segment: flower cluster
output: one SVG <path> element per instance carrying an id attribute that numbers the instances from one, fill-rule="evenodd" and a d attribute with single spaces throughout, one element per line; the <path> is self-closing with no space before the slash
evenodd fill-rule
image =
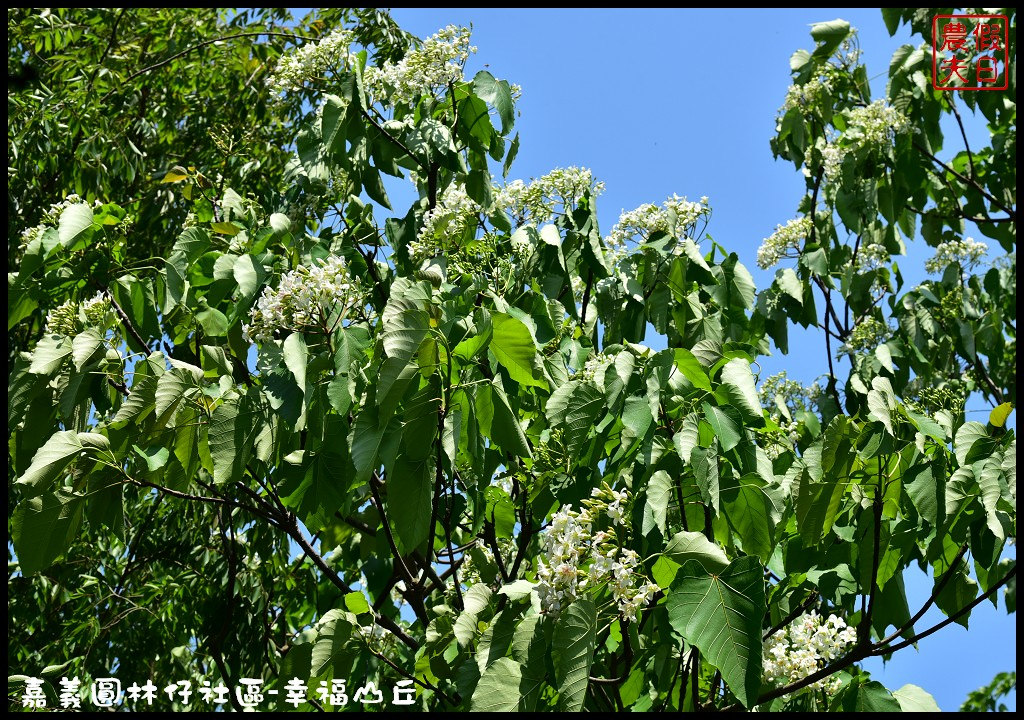
<path id="1" fill-rule="evenodd" d="M 360 281 L 351 277 L 344 257 L 332 256 L 320 265 L 300 266 L 283 276 L 276 290 L 266 286 L 257 302 L 249 325 L 243 325 L 243 335 L 247 341 L 266 341 L 272 339 L 276 331 L 301 331 L 307 329 L 328 331 L 343 318 L 348 310 L 365 306 L 367 290 Z"/>
<path id="2" fill-rule="evenodd" d="M 886 247 L 879 243 L 869 243 L 859 248 L 857 255 L 857 269 L 863 272 L 873 270 L 887 265 L 891 257 L 890 253 Z"/>
<path id="3" fill-rule="evenodd" d="M 47 314 L 45 334 L 72 337 L 76 335 L 86 327 L 99 327 L 103 325 L 112 307 L 109 298 L 102 293 L 98 293 L 90 299 L 80 303 L 73 300 L 68 300 L 52 310 Z"/>
<path id="4" fill-rule="evenodd" d="M 602 372 L 607 367 L 613 363 L 615 357 L 602 353 L 597 353 L 589 357 L 586 361 L 582 369 L 577 376 L 581 381 L 585 382 L 594 381 Z"/>
<path id="5" fill-rule="evenodd" d="M 873 317 L 868 317 L 854 327 L 846 341 L 839 349 L 839 354 L 846 354 L 851 355 L 857 352 L 871 351 L 889 339 L 892 334 L 890 327 L 883 322 Z"/>
<path id="6" fill-rule="evenodd" d="M 492 210 L 508 213 L 518 226 L 527 223 L 540 224 L 550 219 L 559 205 L 566 210 L 571 207 L 588 192 L 595 197 L 604 191 L 604 182 L 594 182 L 593 172 L 589 169 L 572 166 L 566 168 L 557 168 L 528 184 L 520 180 L 516 180 L 500 188 L 495 188 Z"/>
<path id="7" fill-rule="evenodd" d="M 849 627 L 842 618 L 832 614 L 824 620 L 815 612 L 803 615 L 784 629 L 775 634 L 765 643 L 762 655 L 765 680 L 770 683 L 783 685 L 798 681 L 820 669 L 830 662 L 843 656 L 857 640 L 856 628 Z M 827 693 L 834 693 L 838 688 L 839 680 L 834 677 L 824 678 L 808 686 L 812 690 L 824 689 Z"/>
<path id="8" fill-rule="evenodd" d="M 809 388 L 796 381 L 788 379 L 786 371 L 782 371 L 767 378 L 763 383 L 759 392 L 762 405 L 769 411 L 771 419 L 780 427 L 779 432 L 767 432 L 763 447 L 769 459 L 774 460 L 786 451 L 792 450 L 799 438 L 798 428 L 800 424 L 794 418 L 797 412 L 803 410 L 813 411 L 824 391 L 816 380 Z"/>
<path id="9" fill-rule="evenodd" d="M 478 216 L 482 209 L 476 202 L 469 197 L 464 187 L 452 182 L 442 193 L 435 206 L 424 215 L 422 226 L 416 240 L 408 244 L 408 251 L 411 259 L 417 264 L 440 254 L 453 244 L 449 241 L 461 239 L 466 231 L 476 225 Z"/>
<path id="10" fill-rule="evenodd" d="M 795 108 L 805 113 L 816 106 L 824 93 L 828 93 L 833 89 L 829 80 L 823 80 L 816 77 L 801 85 L 792 85 L 788 88 L 786 97 L 781 112 L 785 112 L 791 109 Z"/>
<path id="11" fill-rule="evenodd" d="M 432 92 L 449 84 L 461 82 L 463 77 L 463 66 L 470 54 L 475 53 L 478 48 L 469 44 L 470 32 L 468 28 L 449 25 L 423 41 L 422 47 L 409 51 L 399 62 L 388 62 L 379 67 L 367 67 L 365 75 L 365 85 L 375 101 L 386 101 L 393 105 L 412 104 L 418 96 Z"/>
<path id="12" fill-rule="evenodd" d="M 279 59 L 274 72 L 269 75 L 266 82 L 272 94 L 276 96 L 285 91 L 301 89 L 306 82 L 323 76 L 327 70 L 341 66 L 347 67 L 354 63 L 356 57 L 349 49 L 353 40 L 352 31 L 342 28 L 333 31 L 319 41 L 306 43 L 296 50 L 284 55 Z"/>
<path id="13" fill-rule="evenodd" d="M 862 148 L 877 148 L 890 145 L 897 135 L 910 130 L 910 122 L 906 115 L 879 99 L 867 106 L 855 108 L 848 113 L 847 126 L 840 140 L 828 143 L 822 152 L 824 174 L 828 180 L 833 181 L 837 178 L 844 159 L 850 153 Z"/>
<path id="14" fill-rule="evenodd" d="M 970 269 L 982 261 L 988 252 L 987 243 L 975 241 L 972 237 L 968 237 L 963 240 L 956 240 L 944 241 L 937 246 L 935 256 L 925 262 L 926 271 L 933 274 L 942 274 L 947 267 L 953 264 L 958 264 L 965 269 Z"/>
<path id="15" fill-rule="evenodd" d="M 648 604 L 658 587 L 644 579 L 638 571 L 640 560 L 636 552 L 619 546 L 611 533 L 605 531 L 593 532 L 593 522 L 603 514 L 610 519 L 613 527 L 625 524 L 625 504 L 629 501 L 626 491 L 615 491 L 606 484 L 601 488 L 595 488 L 590 499 L 584 501 L 585 509 L 578 513 L 565 506 L 555 515 L 543 541 L 543 556 L 538 562 L 538 593 L 544 612 L 556 615 L 566 606 L 586 591 L 607 582 L 620 614 L 626 619 L 635 620 L 638 611 Z M 589 560 L 589 568 L 582 567 Z"/>
<path id="16" fill-rule="evenodd" d="M 783 257 L 790 257 L 790 251 L 798 251 L 802 243 L 811 233 L 812 221 L 808 214 L 788 221 L 785 226 L 778 225 L 776 231 L 770 236 L 764 239 L 757 253 L 757 265 L 763 269 L 769 269 L 779 262 Z"/>
<path id="17" fill-rule="evenodd" d="M 710 213 L 707 196 L 702 197 L 699 202 L 692 202 L 673 193 L 660 207 L 652 203 L 645 204 L 631 211 L 623 212 L 606 240 L 615 261 L 619 259 L 626 253 L 626 244 L 638 236 L 646 240 L 654 233 L 663 232 L 678 238 L 685 238 L 687 228 L 694 225 L 701 217 L 707 217 Z"/>

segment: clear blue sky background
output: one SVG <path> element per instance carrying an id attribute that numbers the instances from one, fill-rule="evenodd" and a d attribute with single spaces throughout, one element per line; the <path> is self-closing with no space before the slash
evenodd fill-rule
<path id="1" fill-rule="evenodd" d="M 774 274 L 757 269 L 754 257 L 762 239 L 794 215 L 805 184 L 789 162 L 773 161 L 768 143 L 790 79 L 788 59 L 797 48 L 810 48 L 809 23 L 842 17 L 857 27 L 875 98 L 883 96 L 890 57 L 897 47 L 912 40 L 905 29 L 890 39 L 878 9 L 727 10 L 510 10 L 429 8 L 393 10 L 399 25 L 423 38 L 449 23 L 474 26 L 473 43 L 480 48 L 466 69 L 469 76 L 486 65 L 495 76 L 523 85 L 516 127 L 523 143 L 509 179 L 537 177 L 556 167 L 589 166 L 608 187 L 599 201 L 602 232 L 607 233 L 622 211 L 678 193 L 693 200 L 707 194 L 715 213 L 708 232 L 723 246 L 737 253 L 762 288 Z M 912 682 L 931 692 L 943 710 L 957 710 L 968 692 L 986 684 L 997 672 L 1016 669 L 1016 618 L 985 602 L 972 614 L 969 633 L 956 624 L 899 653 L 885 667 L 878 658 L 866 665 L 891 690 Z M 825 371 L 824 347 L 819 337 L 791 335 L 791 355 L 776 356 L 761 362 L 766 374 L 786 369 L 790 376 L 808 382 Z M 914 571 L 906 577 L 912 611 L 921 605 L 931 589 L 932 579 Z M 916 245 L 902 267 L 911 284 L 925 277 L 917 268 L 931 252 Z M 983 121 L 968 123 L 972 148 L 988 144 Z M 947 128 L 947 158 L 961 149 L 958 138 Z M 921 622 L 924 629 L 943 617 L 935 610 Z M 404 213 L 404 198 L 392 196 L 397 212 Z"/>

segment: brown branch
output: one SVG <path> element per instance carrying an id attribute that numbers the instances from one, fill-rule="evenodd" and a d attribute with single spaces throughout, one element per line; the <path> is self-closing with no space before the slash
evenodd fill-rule
<path id="1" fill-rule="evenodd" d="M 1001 210 L 1005 212 L 1010 216 L 1015 218 L 1015 211 L 1005 205 L 975 180 L 972 178 L 968 178 L 941 161 L 916 141 L 913 146 L 933 162 L 963 182 L 973 186 L 984 197 Z"/>
<path id="2" fill-rule="evenodd" d="M 963 121 L 961 116 L 955 104 L 955 93 L 947 93 L 946 95 L 951 109 L 958 124 L 968 157 L 970 170 L 970 176 L 973 181 L 976 175 L 973 155 L 970 149 Z"/>
<path id="3" fill-rule="evenodd" d="M 963 558 L 968 549 L 968 543 L 965 542 L 961 547 L 957 555 L 951 563 L 949 567 L 940 579 L 935 585 L 928 599 L 917 613 L 908 621 L 893 633 L 882 640 L 877 644 L 882 645 L 887 644 L 903 634 L 907 630 L 912 628 L 916 622 L 920 620 L 935 601 L 938 596 L 948 583 L 957 569 L 959 561 Z"/>
<path id="4" fill-rule="evenodd" d="M 877 655 L 889 654 L 909 646 L 930 635 L 969 613 L 975 607 L 995 593 L 1012 578 L 1015 577 L 1016 567 L 1014 566 L 1004 577 L 987 591 L 963 608 L 930 628 L 892 647 L 877 648 L 872 654 Z"/>
<path id="5" fill-rule="evenodd" d="M 258 31 L 218 37 L 200 42 L 163 60 L 136 71 L 120 82 L 120 86 L 126 85 L 139 76 L 164 66 L 183 56 L 209 45 L 219 42 L 223 42 L 240 38 L 251 37 L 270 36 L 283 37 L 295 40 L 309 41 L 313 38 L 287 33 L 272 31 Z M 107 93 L 104 99 L 111 94 Z"/>
<path id="6" fill-rule="evenodd" d="M 818 595 L 817 591 L 813 591 L 809 597 L 795 609 L 790 612 L 784 619 L 763 634 L 762 641 L 766 641 L 776 633 L 788 625 L 818 601 Z"/>
<path id="7" fill-rule="evenodd" d="M 136 330 L 125 312 L 118 303 L 109 289 L 105 286 L 97 284 L 110 301 L 116 313 L 119 317 L 124 327 L 136 342 L 145 350 L 149 350 L 148 344 L 142 337 L 140 333 Z"/>
<path id="8" fill-rule="evenodd" d="M 346 594 L 352 592 L 351 587 L 329 566 L 323 558 L 310 544 L 298 527 L 297 518 L 290 512 L 284 529 L 301 548 L 305 554 L 336 587 Z M 373 616 L 375 623 L 392 633 L 407 646 L 415 651 L 421 645 L 392 620 L 373 611 Z"/>

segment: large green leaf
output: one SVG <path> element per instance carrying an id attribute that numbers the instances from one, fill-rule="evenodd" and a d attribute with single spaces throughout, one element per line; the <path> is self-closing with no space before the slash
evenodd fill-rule
<path id="1" fill-rule="evenodd" d="M 69 246 L 88 232 L 93 224 L 94 213 L 90 205 L 86 203 L 78 203 L 65 208 L 61 214 L 58 225 L 58 231 L 60 243 L 65 246 Z"/>
<path id="2" fill-rule="evenodd" d="M 729 560 L 722 548 L 708 539 L 704 534 L 697 532 L 681 531 L 672 537 L 666 546 L 663 554 L 681 566 L 689 561 L 695 561 L 701 564 L 708 574 L 722 572 L 729 564 Z"/>
<path id="3" fill-rule="evenodd" d="M 723 679 L 744 706 L 749 707 L 755 703 L 759 691 L 762 670 L 761 651 L 762 620 L 766 611 L 763 568 L 755 557 L 744 557 L 736 560 L 719 574 L 710 574 L 694 559 L 683 564 L 669 593 L 667 603 L 670 624 L 688 641 L 698 647 L 704 657 L 721 671 Z"/>
<path id="4" fill-rule="evenodd" d="M 492 403 L 493 415 L 490 431 L 491 438 L 503 449 L 525 458 L 531 457 L 530 449 L 525 435 L 516 416 L 511 409 L 506 394 L 499 385 L 493 384 L 488 388 L 483 390 L 481 394 L 488 394 Z"/>
<path id="5" fill-rule="evenodd" d="M 641 533 L 646 536 L 654 529 L 658 529 L 664 536 L 666 530 L 667 508 L 672 496 L 672 479 L 665 470 L 658 470 L 648 482 L 646 490 L 646 501 L 644 506 Z"/>
<path id="6" fill-rule="evenodd" d="M 211 417 L 209 433 L 209 446 L 214 468 L 214 483 L 222 484 L 242 479 L 246 471 L 249 459 L 254 456 L 261 460 L 268 459 L 270 446 L 268 442 L 271 434 L 268 408 L 262 395 L 251 389 L 248 393 L 237 399 L 228 400 L 217 406 Z"/>
<path id="7" fill-rule="evenodd" d="M 510 658 L 499 658 L 487 668 L 481 676 L 471 698 L 469 709 L 474 712 L 514 712 L 518 710 L 521 696 L 522 672 L 521 665 Z"/>
<path id="8" fill-rule="evenodd" d="M 596 607 L 591 599 L 583 597 L 575 600 L 559 616 L 555 626 L 553 641 L 553 656 L 556 684 L 559 691 L 559 709 L 566 712 L 576 712 L 582 709 L 586 695 L 596 642 Z"/>
<path id="9" fill-rule="evenodd" d="M 897 690 L 892 692 L 903 712 L 941 712 L 933 696 L 919 686 L 907 684 Z"/>
<path id="10" fill-rule="evenodd" d="M 430 458 L 415 460 L 403 455 L 396 460 L 387 475 L 388 499 L 388 514 L 401 545 L 406 551 L 410 551 L 424 542 L 428 537 L 430 530 L 429 525 L 433 487 Z"/>
<path id="11" fill-rule="evenodd" d="M 522 385 L 535 386 L 547 389 L 548 385 L 537 357 L 537 348 L 528 328 L 520 320 L 504 313 L 492 313 L 492 335 L 489 347 L 499 363 L 507 369 L 511 378 Z"/>
<path id="12" fill-rule="evenodd" d="M 722 385 L 720 392 L 724 399 L 738 411 L 744 422 L 758 428 L 764 424 L 762 408 L 759 401 L 752 372 L 749 363 L 739 358 L 733 358 L 723 367 L 721 373 L 721 381 Z"/>
<path id="13" fill-rule="evenodd" d="M 15 509 L 11 522 L 11 537 L 20 568 L 24 575 L 31 575 L 46 568 L 69 548 L 76 537 L 81 523 L 84 503 L 81 496 L 58 491 L 23 500 Z"/>
<path id="14" fill-rule="evenodd" d="M 64 337 L 55 335 L 47 335 L 39 340 L 32 353 L 32 360 L 29 369 L 30 373 L 42 375 L 51 375 L 61 367 L 65 358 L 72 354 L 72 344 L 70 340 Z"/>
<path id="15" fill-rule="evenodd" d="M 15 483 L 26 495 L 38 495 L 46 491 L 63 472 L 85 449 L 79 434 L 73 431 L 58 431 L 52 435 L 35 454 L 29 467 Z"/>

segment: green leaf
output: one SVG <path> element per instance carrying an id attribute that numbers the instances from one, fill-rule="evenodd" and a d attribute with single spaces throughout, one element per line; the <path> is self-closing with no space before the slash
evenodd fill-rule
<path id="1" fill-rule="evenodd" d="M 850 24 L 846 21 L 837 19 L 831 21 L 816 23 L 811 26 L 811 37 L 819 43 L 819 47 L 815 51 L 815 56 L 826 58 L 830 56 L 850 33 Z"/>
<path id="2" fill-rule="evenodd" d="M 29 369 L 29 373 L 41 375 L 50 375 L 59 370 L 65 358 L 72 354 L 72 343 L 66 338 L 54 335 L 49 335 L 40 339 L 32 353 L 32 359 Z"/>
<path id="3" fill-rule="evenodd" d="M 717 452 L 714 447 L 710 448 L 695 447 L 691 453 L 691 461 L 697 486 L 700 492 L 702 501 L 711 506 L 717 513 L 720 503 L 719 465 Z"/>
<path id="4" fill-rule="evenodd" d="M 956 432 L 954 440 L 954 451 L 958 462 L 960 466 L 964 466 L 968 464 L 968 456 L 971 451 L 978 442 L 987 440 L 989 436 L 985 426 L 978 422 L 974 421 L 968 421 L 961 426 Z"/>
<path id="5" fill-rule="evenodd" d="M 675 364 L 683 374 L 696 388 L 710 392 L 712 391 L 712 386 L 706 372 L 700 362 L 689 350 L 682 348 L 678 348 L 674 350 L 675 356 Z"/>
<path id="6" fill-rule="evenodd" d="M 370 606 L 363 592 L 356 591 L 348 593 L 344 596 L 344 602 L 347 609 L 356 615 L 371 612 Z"/>
<path id="7" fill-rule="evenodd" d="M 492 313 L 493 334 L 490 343 L 490 347 L 499 363 L 507 369 L 511 378 L 522 385 L 541 387 L 547 390 L 548 384 L 544 377 L 542 368 L 537 361 L 537 353 L 536 346 L 528 328 L 519 320 L 505 313 Z"/>
<path id="8" fill-rule="evenodd" d="M 754 557 L 743 557 L 734 561 L 719 575 L 710 574 L 694 559 L 683 564 L 669 593 L 667 603 L 669 620 L 673 628 L 689 642 L 698 647 L 704 657 L 721 671 L 723 679 L 745 708 L 755 704 L 760 687 L 762 669 L 761 652 L 762 621 L 766 611 L 763 568 Z"/>
<path id="9" fill-rule="evenodd" d="M 459 645 L 464 648 L 470 646 L 479 631 L 478 622 L 479 617 L 488 608 L 492 595 L 490 588 L 484 583 L 475 583 L 464 595 L 464 608 L 456 620 L 454 626 L 454 633 Z"/>
<path id="10" fill-rule="evenodd" d="M 258 291 L 263 283 L 266 273 L 262 264 L 250 255 L 243 255 L 235 262 L 232 268 L 232 275 L 238 285 L 242 296 L 251 297 Z"/>
<path id="11" fill-rule="evenodd" d="M 588 597 L 581 597 L 572 602 L 568 608 L 563 609 L 556 622 L 552 646 L 556 685 L 559 692 L 559 709 L 564 712 L 579 712 L 583 707 L 586 695 L 596 642 L 596 606 Z"/>
<path id="12" fill-rule="evenodd" d="M 38 497 L 27 498 L 18 504 L 11 519 L 11 538 L 21 571 L 26 576 L 39 572 L 51 564 L 69 548 L 77 536 L 83 513 L 83 497 L 59 491 L 55 493 L 46 493 Z"/>
<path id="13" fill-rule="evenodd" d="M 431 470 L 429 459 L 414 460 L 405 455 L 397 459 L 387 476 L 389 519 L 403 548 L 409 551 L 420 546 L 428 537 L 432 495 Z"/>
<path id="14" fill-rule="evenodd" d="M 493 405 L 493 418 L 490 431 L 491 438 L 503 449 L 524 458 L 532 457 L 526 437 L 517 418 L 509 405 L 507 397 L 500 386 L 493 384 L 488 388 Z"/>
<path id="15" fill-rule="evenodd" d="M 646 537 L 655 527 L 664 535 L 666 531 L 667 508 L 672 496 L 672 481 L 668 473 L 663 470 L 658 470 L 649 480 L 646 490 L 646 500 L 643 511 L 642 528 L 641 532 Z"/>
<path id="16" fill-rule="evenodd" d="M 514 601 L 529 598 L 537 585 L 526 580 L 518 580 L 503 586 L 498 590 L 498 594 L 507 595 L 509 599 Z"/>
<path id="17" fill-rule="evenodd" d="M 212 413 L 209 430 L 209 447 L 214 467 L 214 483 L 220 485 L 244 478 L 249 459 L 254 455 L 265 460 L 269 454 L 265 449 L 264 438 L 269 432 L 267 410 L 264 399 L 253 390 L 238 399 L 228 400 L 217 406 Z"/>
<path id="18" fill-rule="evenodd" d="M 602 416 L 606 408 L 606 402 L 604 394 L 594 386 L 589 383 L 577 383 L 574 387 L 566 408 L 565 418 L 561 426 L 563 430 L 563 441 L 566 447 L 578 447 L 582 445 L 595 425 L 598 418 Z"/>
<path id="19" fill-rule="evenodd" d="M 933 696 L 917 685 L 907 684 L 892 693 L 898 702 L 902 712 L 941 712 Z"/>
<path id="20" fill-rule="evenodd" d="M 718 408 L 704 401 L 703 406 L 704 414 L 714 431 L 723 452 L 727 452 L 735 447 L 742 438 L 741 432 L 742 422 L 734 408 L 730 407 Z"/>
<path id="21" fill-rule="evenodd" d="M 89 328 L 84 331 L 75 337 L 72 343 L 72 355 L 76 371 L 81 371 L 83 367 L 97 356 L 102 350 L 104 346 L 104 341 L 98 330 L 93 328 Z"/>
<path id="22" fill-rule="evenodd" d="M 303 334 L 295 332 L 290 334 L 283 343 L 283 355 L 286 366 L 293 376 L 298 387 L 305 392 L 306 384 L 306 371 L 309 361 L 307 348 Z"/>
<path id="23" fill-rule="evenodd" d="M 503 657 L 494 661 L 482 674 L 473 693 L 469 708 L 471 712 L 516 712 L 519 708 L 523 678 L 521 665 L 510 658 Z"/>
<path id="24" fill-rule="evenodd" d="M 869 712 L 880 713 L 901 712 L 901 705 L 886 688 L 876 681 L 869 681 L 862 684 L 852 683 L 840 698 L 842 710 L 848 712 Z"/>
<path id="25" fill-rule="evenodd" d="M 1013 408 L 1012 403 L 1006 402 L 999 405 L 990 412 L 989 423 L 995 427 L 1003 427 Z"/>
<path id="26" fill-rule="evenodd" d="M 708 574 L 719 573 L 729 565 L 729 561 L 724 551 L 721 547 L 707 539 L 705 535 L 699 532 L 681 531 L 672 537 L 666 547 L 663 554 L 679 565 L 682 565 L 689 561 L 694 561 L 700 564 Z"/>
<path id="27" fill-rule="evenodd" d="M 721 373 L 722 386 L 721 391 L 728 403 L 738 410 L 744 422 L 756 427 L 761 427 L 764 423 L 763 412 L 758 397 L 753 376 L 748 362 L 738 358 L 733 358 L 723 367 Z"/>
<path id="28" fill-rule="evenodd" d="M 493 107 L 498 113 L 502 126 L 501 134 L 506 135 L 512 128 L 514 121 L 514 105 L 509 84 L 504 80 L 498 81 L 488 71 L 479 71 L 473 78 L 473 92 L 481 99 Z"/>
<path id="29" fill-rule="evenodd" d="M 58 431 L 52 435 L 35 454 L 29 467 L 16 483 L 27 495 L 38 495 L 46 491 L 63 472 L 85 449 L 78 433 L 71 431 Z"/>
<path id="30" fill-rule="evenodd" d="M 58 225 L 58 233 L 61 245 L 66 247 L 71 245 L 80 238 L 92 227 L 94 215 L 91 205 L 85 203 L 79 203 L 65 208 L 61 214 Z"/>

